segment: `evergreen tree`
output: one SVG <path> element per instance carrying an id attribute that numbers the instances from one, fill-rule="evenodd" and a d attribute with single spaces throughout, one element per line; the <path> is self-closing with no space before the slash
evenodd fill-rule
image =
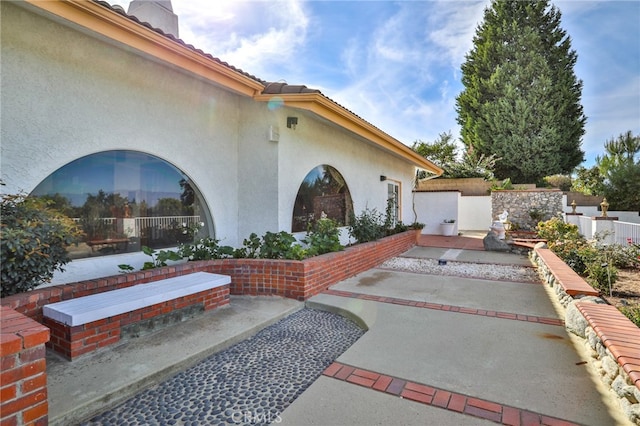
<path id="1" fill-rule="evenodd" d="M 489 8 L 485 9 L 484 20 L 476 31 L 473 47 L 462 66 L 462 81 L 466 89 L 457 97 L 458 122 L 461 126 L 462 142 L 479 155 L 494 155 L 500 158 L 495 167 L 495 176 L 500 179 L 510 178 L 515 183 L 531 183 L 539 181 L 545 176 L 570 172 L 584 160 L 584 154 L 580 147 L 586 121 L 581 104 L 582 82 L 577 79 L 573 71 L 577 56 L 566 33 L 560 26 L 561 15 L 558 9 L 542 1 L 494 0 Z"/>
<path id="2" fill-rule="evenodd" d="M 640 211 L 640 136 L 634 136 L 630 130 L 624 134 L 620 134 L 617 139 L 611 139 L 605 143 L 605 155 L 596 157 L 596 163 L 599 170 L 604 179 L 604 186 L 603 193 L 610 204 L 612 210 Z"/>

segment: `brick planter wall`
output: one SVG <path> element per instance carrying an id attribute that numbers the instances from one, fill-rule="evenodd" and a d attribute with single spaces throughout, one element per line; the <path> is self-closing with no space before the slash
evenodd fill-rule
<path id="1" fill-rule="evenodd" d="M 275 295 L 298 300 L 305 300 L 340 281 L 365 271 L 385 261 L 406 251 L 416 244 L 416 232 L 411 230 L 376 241 L 352 246 L 340 252 L 330 253 L 301 261 L 260 259 L 230 259 L 190 262 L 178 265 L 78 282 L 69 284 L 48 287 L 10 296 L 0 299 L 0 304 L 8 306 L 42 324 L 42 307 L 47 304 L 159 280 L 203 271 L 231 276 L 230 292 L 234 295 Z"/>
<path id="2" fill-rule="evenodd" d="M 0 310 L 0 412 L 0 425 L 23 425 L 27 424 L 44 425 L 48 424 L 48 408 L 46 376 L 45 344 L 49 339 L 49 330 L 44 326 L 10 308 L 2 306 Z"/>
<path id="3" fill-rule="evenodd" d="M 334 284 L 371 268 L 410 249 L 416 242 L 416 232 L 411 230 L 373 242 L 355 245 L 340 252 L 326 254 L 302 261 L 251 259 L 232 259 L 192 262 L 179 265 L 50 287 L 11 296 L 0 299 L 2 305 L 0 351 L 1 358 L 0 383 L 1 403 L 0 407 L 1 425 L 46 424 L 48 412 L 46 377 L 45 344 L 49 339 L 49 329 L 42 325 L 42 307 L 47 304 L 201 271 L 231 275 L 231 294 L 242 295 L 274 295 L 301 300 L 305 300 Z"/>

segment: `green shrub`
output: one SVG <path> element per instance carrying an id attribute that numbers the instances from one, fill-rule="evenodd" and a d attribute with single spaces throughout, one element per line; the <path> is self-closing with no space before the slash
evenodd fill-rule
<path id="1" fill-rule="evenodd" d="M 56 270 L 64 271 L 63 266 L 70 261 L 66 248 L 79 242 L 82 232 L 72 220 L 50 207 L 47 201 L 21 195 L 2 195 L 0 209 L 0 223 L 2 235 L 1 244 L 1 297 L 28 291 L 50 280 Z"/>
<path id="2" fill-rule="evenodd" d="M 322 218 L 309 227 L 309 229 L 303 242 L 309 246 L 307 252 L 308 257 L 327 253 L 340 251 L 344 248 L 340 243 L 340 233 L 337 221 L 327 218 Z"/>
<path id="3" fill-rule="evenodd" d="M 307 256 L 307 252 L 301 245 L 297 243 L 294 236 L 284 231 L 278 233 L 268 232 L 261 239 L 254 233 L 250 234 L 250 238 L 243 240 L 243 247 L 233 251 L 233 258 L 256 258 L 279 259 L 288 259 L 299 260 L 303 259 Z"/>
<path id="4" fill-rule="evenodd" d="M 233 258 L 258 258 L 258 254 L 260 249 L 261 242 L 259 237 L 255 233 L 251 233 L 248 239 L 243 239 L 243 247 L 235 249 L 233 253 Z"/>
<path id="5" fill-rule="evenodd" d="M 606 293 L 611 293 L 612 287 L 616 281 L 618 276 L 616 268 L 608 263 L 604 262 L 595 261 L 589 264 L 586 268 L 587 281 L 595 288 Z"/>
<path id="6" fill-rule="evenodd" d="M 386 235 L 385 220 L 382 214 L 375 209 L 370 209 L 366 208 L 361 214 L 357 216 L 352 213 L 351 215 L 349 229 L 349 235 L 360 243 L 374 241 L 383 237 Z"/>
<path id="7" fill-rule="evenodd" d="M 268 232 L 263 236 L 263 240 L 259 250 L 259 258 L 276 259 L 300 259 L 304 258 L 305 254 L 302 248 L 297 242 L 296 238 L 291 234 L 284 231 L 276 233 Z"/>
<path id="8" fill-rule="evenodd" d="M 167 261 L 177 261 L 182 260 L 182 256 L 178 253 L 171 250 L 162 250 L 158 251 L 150 248 L 146 246 L 142 246 L 143 253 L 151 257 L 153 259 L 150 261 L 144 262 L 143 266 L 140 270 L 147 270 L 167 266 Z"/>
<path id="9" fill-rule="evenodd" d="M 219 259 L 231 257 L 234 249 L 229 246 L 219 246 L 219 240 L 210 237 L 206 237 L 196 241 L 192 244 L 184 244 L 180 246 L 179 251 L 180 256 L 191 261 Z"/>
<path id="10" fill-rule="evenodd" d="M 579 232 L 579 229 L 577 225 L 566 223 L 561 215 L 558 215 L 546 221 L 538 223 L 536 230 L 539 238 L 546 239 L 549 246 L 551 249 L 553 244 L 568 240 L 583 241 L 584 239 Z"/>
<path id="11" fill-rule="evenodd" d="M 608 255 L 612 264 L 616 267 L 620 269 L 634 268 L 640 266 L 640 245 L 635 244 L 623 245 L 616 244 L 610 246 Z"/>

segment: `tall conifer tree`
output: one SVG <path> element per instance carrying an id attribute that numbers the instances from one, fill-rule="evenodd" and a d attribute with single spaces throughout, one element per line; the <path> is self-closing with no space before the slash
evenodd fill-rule
<path id="1" fill-rule="evenodd" d="M 495 174 L 498 179 L 510 178 L 515 183 L 530 183 L 539 181 L 544 176 L 569 173 L 584 160 L 584 153 L 580 148 L 586 120 L 581 103 L 582 81 L 578 80 L 573 70 L 578 55 L 571 48 L 571 40 L 560 26 L 561 12 L 547 1 L 505 0 L 494 0 L 485 10 L 484 19 L 476 31 L 473 47 L 462 66 L 462 81 L 465 87 L 457 99 L 458 122 L 461 126 L 461 138 L 467 149 L 487 156 L 493 154 L 502 159 L 496 163 Z"/>

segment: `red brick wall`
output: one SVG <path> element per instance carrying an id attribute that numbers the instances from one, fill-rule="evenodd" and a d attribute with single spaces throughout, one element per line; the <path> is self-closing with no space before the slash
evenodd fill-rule
<path id="1" fill-rule="evenodd" d="M 45 344 L 49 339 L 49 329 L 33 320 L 42 322 L 42 307 L 46 304 L 191 273 L 201 271 L 230 275 L 232 280 L 230 289 L 232 294 L 258 295 L 274 295 L 303 300 L 319 293 L 333 284 L 367 270 L 390 258 L 400 254 L 414 246 L 417 239 L 413 230 L 374 242 L 356 245 L 337 253 L 331 253 L 302 261 L 241 259 L 194 262 L 168 267 L 41 289 L 0 299 L 2 306 L 0 346 L 1 365 L 0 372 L 0 425 L 27 424 L 46 424 L 48 412 L 46 377 Z M 208 310 L 220 303 L 219 295 L 210 295 L 206 300 Z"/>
<path id="2" fill-rule="evenodd" d="M 231 259 L 191 262 L 178 265 L 62 285 L 49 287 L 7 297 L 0 299 L 1 304 L 12 308 L 39 322 L 42 322 L 42 307 L 47 304 L 92 294 L 202 271 L 222 274 L 231 276 L 230 293 L 236 295 L 274 295 L 301 300 L 305 300 L 327 288 L 331 285 L 362 272 L 406 251 L 416 243 L 415 231 L 408 231 L 376 241 L 352 246 L 340 252 L 330 253 L 301 261 L 258 259 Z"/>
<path id="3" fill-rule="evenodd" d="M 27 424 L 44 425 L 48 424 L 47 378 L 46 373 L 45 344 L 49 339 L 49 331 L 46 327 L 7 307 L 1 306 L 0 312 L 0 425 L 20 425 Z"/>
<path id="4" fill-rule="evenodd" d="M 99 349 L 118 342 L 121 335 L 121 327 L 187 307 L 195 305 L 203 305 L 206 311 L 229 303 L 229 286 L 225 285 L 216 288 L 174 299 L 112 317 L 103 319 L 85 324 L 71 327 L 49 318 L 44 318 L 43 322 L 51 331 L 50 347 L 58 353 L 72 360 L 81 355 L 95 351 Z"/>

